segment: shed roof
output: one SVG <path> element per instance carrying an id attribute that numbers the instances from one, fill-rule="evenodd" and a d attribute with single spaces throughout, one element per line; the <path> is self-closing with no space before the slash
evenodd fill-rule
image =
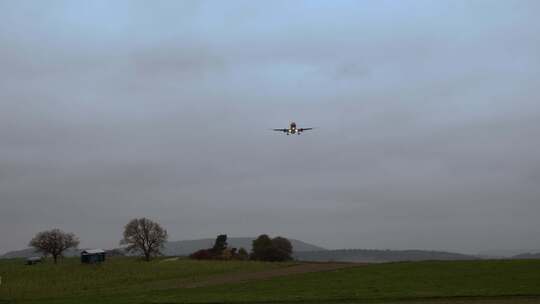
<path id="1" fill-rule="evenodd" d="M 41 257 L 29 257 L 25 260 L 30 261 L 40 261 L 41 259 Z"/>
<path id="2" fill-rule="evenodd" d="M 82 250 L 81 254 L 97 254 L 104 253 L 106 252 L 102 249 L 88 249 L 83 251 Z"/>

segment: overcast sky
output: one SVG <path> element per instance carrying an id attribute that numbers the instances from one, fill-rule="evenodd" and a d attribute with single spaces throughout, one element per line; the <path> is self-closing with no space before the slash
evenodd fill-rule
<path id="1" fill-rule="evenodd" d="M 232 236 L 283 235 L 329 248 L 434 249 L 471 253 L 495 249 L 540 248 L 540 1 L 38 1 L 4 1 L 0 1 L 0 252 L 24 248 L 36 232 L 57 227 L 81 237 L 81 247 L 117 247 L 125 224 L 132 218 L 145 216 L 159 222 L 168 230 L 171 240 L 214 237 L 222 232 Z M 292 119 L 301 127 L 318 127 L 300 136 L 285 136 L 269 129 L 286 127 Z"/>

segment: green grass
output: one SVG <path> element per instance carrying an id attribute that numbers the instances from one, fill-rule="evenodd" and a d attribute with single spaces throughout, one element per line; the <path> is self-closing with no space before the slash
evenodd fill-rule
<path id="1" fill-rule="evenodd" d="M 156 292 L 146 301 L 159 303 L 170 302 L 219 302 L 223 301 L 234 302 L 240 301 L 255 302 L 273 301 L 292 302 L 296 301 L 311 302 L 336 302 L 364 300 L 364 301 L 429 299 L 467 297 L 472 298 L 510 296 L 540 296 L 540 261 L 456 261 L 454 262 L 422 262 L 378 264 L 334 271 L 297 275 L 263 281 L 220 286 L 198 290 L 189 290 L 185 291 L 171 290 Z"/>
<path id="2" fill-rule="evenodd" d="M 136 258 L 112 258 L 100 265 L 82 265 L 77 258 L 67 258 L 55 265 L 50 262 L 31 266 L 24 265 L 24 260 L 19 259 L 7 260 L 0 260 L 0 274 L 2 281 L 0 288 L 0 303 L 7 300 L 20 302 L 25 300 L 46 299 L 59 299 L 64 297 L 106 295 L 121 293 L 138 293 L 142 291 L 174 288 L 181 283 L 199 281 L 213 275 L 228 273 L 250 272 L 274 268 L 287 265 L 256 262 L 248 262 L 230 261 L 226 262 L 214 261 L 209 262 L 188 260 L 168 261 L 162 259 L 146 262 Z"/>
<path id="3" fill-rule="evenodd" d="M 0 302 L 15 303 L 212 303 L 231 302 L 252 303 L 277 302 L 356 303 L 360 302 L 393 303 L 404 301 L 408 303 L 454 303 L 524 303 L 540 303 L 540 260 L 423 262 L 376 264 L 327 272 L 311 273 L 272 278 L 267 280 L 225 284 L 195 288 L 179 288 L 183 282 L 203 281 L 218 274 L 259 271 L 287 266 L 291 264 L 246 262 L 202 262 L 186 260 L 168 262 L 158 261 L 147 263 L 131 258 L 110 259 L 101 266 L 80 265 L 77 259 L 68 259 L 58 265 L 47 264 L 34 266 L 25 266 L 21 260 L 0 261 L 0 275 L 4 278 L 0 290 Z"/>

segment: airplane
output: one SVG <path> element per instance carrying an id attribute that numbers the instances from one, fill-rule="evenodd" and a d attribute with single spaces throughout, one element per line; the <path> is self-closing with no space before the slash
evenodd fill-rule
<path id="1" fill-rule="evenodd" d="M 289 126 L 289 128 L 281 129 L 273 129 L 273 131 L 277 131 L 286 133 L 286 135 L 295 134 L 300 135 L 302 131 L 303 132 L 308 130 L 312 130 L 314 128 L 297 128 L 297 126 L 295 122 L 291 122 Z"/>

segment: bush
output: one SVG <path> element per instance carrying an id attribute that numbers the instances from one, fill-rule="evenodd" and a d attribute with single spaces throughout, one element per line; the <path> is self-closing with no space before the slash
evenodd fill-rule
<path id="1" fill-rule="evenodd" d="M 204 260 L 213 259 L 213 255 L 210 250 L 206 249 L 201 249 L 191 254 L 189 257 L 192 259 L 200 260 Z"/>
<path id="2" fill-rule="evenodd" d="M 193 259 L 204 260 L 228 260 L 235 259 L 236 253 L 236 248 L 231 248 L 227 247 L 227 235 L 222 234 L 217 236 L 214 246 L 212 248 L 204 249 L 199 250 L 189 256 Z"/>
<path id="3" fill-rule="evenodd" d="M 253 246 L 252 251 L 250 258 L 254 260 L 271 261 L 284 261 L 291 260 L 292 250 L 292 245 L 288 239 L 281 237 L 277 237 L 272 239 L 267 235 L 264 234 L 259 236 L 255 241 L 254 239 L 252 246 Z"/>
<path id="4" fill-rule="evenodd" d="M 247 260 L 249 259 L 249 255 L 247 251 L 243 248 L 240 248 L 238 251 L 237 255 L 237 259 L 240 260 Z"/>

